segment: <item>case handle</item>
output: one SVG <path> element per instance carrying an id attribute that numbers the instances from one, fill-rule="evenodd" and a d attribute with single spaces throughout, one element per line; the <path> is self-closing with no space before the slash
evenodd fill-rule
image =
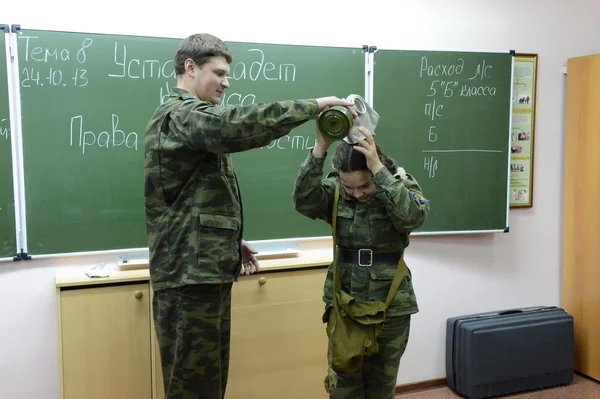
<path id="1" fill-rule="evenodd" d="M 512 310 L 507 310 L 500 312 L 498 312 L 498 315 L 505 315 L 514 314 L 523 313 L 523 310 L 517 309 L 510 309 Z"/>

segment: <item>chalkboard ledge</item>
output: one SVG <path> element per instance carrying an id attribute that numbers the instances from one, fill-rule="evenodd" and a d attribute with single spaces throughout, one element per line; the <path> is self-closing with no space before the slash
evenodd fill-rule
<path id="1" fill-rule="evenodd" d="M 57 288 L 84 286 L 90 286 L 104 284 L 113 284 L 149 281 L 149 272 L 147 263 L 136 262 L 137 269 L 133 270 L 118 270 L 118 265 L 106 265 L 110 268 L 111 272 L 109 277 L 88 277 L 85 273 L 85 268 L 78 270 L 71 270 L 58 272 L 55 279 L 55 284 Z M 301 251 L 297 257 L 278 259 L 266 259 L 260 260 L 261 271 L 265 272 L 272 271 L 276 271 L 295 270 L 329 265 L 332 261 L 332 252 L 330 248 L 329 250 L 323 250 Z M 241 276 L 241 279 L 253 276 Z"/>

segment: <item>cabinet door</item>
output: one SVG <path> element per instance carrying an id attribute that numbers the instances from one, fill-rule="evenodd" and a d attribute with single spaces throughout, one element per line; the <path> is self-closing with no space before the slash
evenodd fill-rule
<path id="1" fill-rule="evenodd" d="M 153 356 L 153 399 L 163 399 L 165 398 L 163 378 L 162 368 L 161 364 L 160 351 L 156 337 L 154 326 L 154 321 L 151 315 L 152 340 L 152 344 L 154 348 L 152 356 Z"/>
<path id="2" fill-rule="evenodd" d="M 151 359 L 150 340 L 149 285 L 145 284 L 121 285 L 93 288 L 62 289 L 60 296 L 61 315 L 63 399 L 150 399 L 152 390 L 151 383 Z"/>
<path id="3" fill-rule="evenodd" d="M 324 308 L 322 293 L 326 269 L 267 273 L 244 277 L 234 284 L 232 307 L 231 353 L 229 381 L 225 399 L 316 399 L 327 398 L 324 388 L 324 379 L 327 368 L 327 339 L 324 325 L 321 320 Z"/>

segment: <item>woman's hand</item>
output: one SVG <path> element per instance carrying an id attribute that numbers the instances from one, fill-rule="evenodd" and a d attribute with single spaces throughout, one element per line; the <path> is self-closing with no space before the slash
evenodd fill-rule
<path id="1" fill-rule="evenodd" d="M 316 144 L 312 151 L 314 158 L 321 158 L 325 157 L 326 152 L 333 142 L 332 140 L 325 138 L 320 131 L 318 124 L 316 121 L 317 140 Z M 354 103 L 346 101 L 344 104 L 339 104 L 346 107 L 351 113 L 354 119 L 358 118 L 358 113 L 354 104 Z M 326 111 L 331 105 L 327 105 L 321 110 L 320 114 Z"/>
<path id="2" fill-rule="evenodd" d="M 380 160 L 374 140 L 373 135 L 370 131 L 365 128 L 361 126 L 357 128 L 365 137 L 365 139 L 362 139 L 355 137 L 354 138 L 357 143 L 354 147 L 355 150 L 359 151 L 364 154 L 366 158 L 367 166 L 373 175 L 374 175 L 384 167 Z"/>
<path id="3" fill-rule="evenodd" d="M 326 152 L 333 142 L 333 141 L 326 138 L 321 133 L 317 122 L 316 125 L 317 139 L 314 149 L 313 147 L 312 153 L 315 158 L 321 158 L 325 157 Z"/>

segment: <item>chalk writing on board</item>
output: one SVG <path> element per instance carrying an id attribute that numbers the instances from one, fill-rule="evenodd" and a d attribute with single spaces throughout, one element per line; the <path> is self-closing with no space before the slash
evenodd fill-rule
<path id="1" fill-rule="evenodd" d="M 170 95 L 171 89 L 174 86 L 168 82 L 170 81 L 165 81 L 163 86 L 160 87 L 159 92 L 159 104 L 164 104 L 168 99 Z"/>
<path id="2" fill-rule="evenodd" d="M 422 56 L 419 67 L 419 78 L 424 79 L 437 78 L 432 80 L 426 95 L 429 101 L 424 104 L 424 115 L 431 121 L 427 133 L 427 138 L 430 143 L 436 143 L 441 136 L 450 133 L 438 128 L 434 121 L 444 117 L 446 110 L 442 101 L 454 96 L 463 97 L 491 97 L 496 95 L 496 87 L 485 85 L 485 80 L 492 78 L 493 68 L 485 59 L 476 66 L 473 74 L 465 78 L 468 82 L 464 83 L 465 60 L 459 57 L 455 61 L 444 64 L 438 63 L 431 64 L 426 56 Z M 491 153 L 501 153 L 503 151 L 483 149 L 472 149 L 457 148 L 453 149 L 426 149 L 421 152 L 426 153 L 423 166 L 427 173 L 429 178 L 435 177 L 439 162 L 432 153 L 486 152 Z"/>
<path id="3" fill-rule="evenodd" d="M 249 80 L 253 82 L 262 80 L 271 81 L 296 82 L 297 68 L 294 63 L 276 63 L 268 60 L 268 56 L 262 49 L 252 48 L 243 53 L 241 61 L 234 61 L 230 67 L 229 81 L 238 81 Z M 145 60 L 137 58 L 128 58 L 126 46 L 119 47 L 115 42 L 115 63 L 118 73 L 109 74 L 110 77 L 125 78 L 175 78 L 173 67 L 173 61 Z M 256 95 L 252 93 L 233 92 L 235 85 L 233 84 L 231 90 L 227 90 L 223 95 L 220 105 L 251 105 L 257 103 Z M 162 104 L 168 99 L 173 82 L 166 80 L 159 90 L 159 103 Z"/>
<path id="4" fill-rule="evenodd" d="M 51 47 L 42 47 L 37 45 L 38 36 L 31 36 L 19 35 L 19 40 L 25 41 L 25 54 L 24 61 L 26 62 L 48 63 L 50 61 L 59 61 L 66 62 L 74 58 L 80 64 L 84 64 L 87 59 L 87 54 L 86 50 L 93 44 L 93 40 L 90 38 L 85 38 L 79 47 L 74 49 Z"/>
<path id="5" fill-rule="evenodd" d="M 433 156 L 429 156 L 429 157 L 426 156 L 424 160 L 424 168 L 428 173 L 428 177 L 431 178 L 435 177 L 435 175 L 438 165 L 438 160 L 435 160 Z"/>
<path id="6" fill-rule="evenodd" d="M 0 119 L 0 138 L 3 138 L 8 139 L 10 136 L 10 128 L 8 125 L 8 120 L 7 118 L 4 118 Z"/>
<path id="7" fill-rule="evenodd" d="M 238 93 L 229 93 L 225 92 L 220 105 L 251 105 L 256 103 L 256 95 L 252 94 L 245 94 L 245 95 Z"/>
<path id="8" fill-rule="evenodd" d="M 21 71 L 21 87 L 25 88 L 38 87 L 62 87 L 69 86 L 82 87 L 88 85 L 87 70 L 83 66 L 86 62 L 88 58 L 88 52 L 93 43 L 92 38 L 84 38 L 79 45 L 72 48 L 58 47 L 48 47 L 40 45 L 38 36 L 33 36 L 19 35 L 19 40 L 24 43 L 23 50 L 24 54 L 23 61 L 24 65 Z M 72 60 L 76 61 L 76 68 L 72 67 Z"/>
<path id="9" fill-rule="evenodd" d="M 484 96 L 496 96 L 496 88 L 487 86 L 473 86 L 465 84 L 461 88 L 460 95 L 461 97 Z"/>
<path id="10" fill-rule="evenodd" d="M 313 136 L 309 136 L 305 137 L 301 136 L 293 136 L 288 135 L 272 141 L 269 145 L 261 148 L 265 149 L 292 150 L 309 150 L 313 148 L 316 143 L 316 138 Z"/>
<path id="11" fill-rule="evenodd" d="M 437 141 L 438 136 L 436 132 L 435 131 L 437 128 L 437 126 L 433 125 L 429 127 L 428 139 L 430 142 L 434 142 Z"/>
<path id="12" fill-rule="evenodd" d="M 69 142 L 71 147 L 77 147 L 81 149 L 81 153 L 85 155 L 87 147 L 96 147 L 108 149 L 118 147 L 124 147 L 128 149 L 138 150 L 138 136 L 136 132 L 126 132 L 119 127 L 120 117 L 115 114 L 111 114 L 111 129 L 98 132 L 84 129 L 84 119 L 83 115 L 73 116 L 70 121 L 70 130 L 69 134 L 70 138 Z"/>
<path id="13" fill-rule="evenodd" d="M 496 87 L 474 85 L 470 84 L 464 84 L 461 88 L 460 93 L 461 97 L 482 96 L 496 96 Z M 470 80 L 478 80 L 483 81 L 483 80 L 492 78 L 492 70 L 493 66 L 491 65 L 484 59 L 482 62 L 477 65 L 474 75 L 468 78 Z"/>
<path id="14" fill-rule="evenodd" d="M 289 63 L 283 63 L 277 64 L 266 60 L 265 51 L 254 48 L 247 51 L 251 57 L 256 59 L 249 64 L 243 61 L 235 62 L 231 68 L 230 77 L 233 80 L 244 80 L 249 79 L 253 81 L 259 80 L 260 78 L 271 81 L 275 80 L 287 82 L 294 82 L 296 79 L 296 68 L 295 64 Z"/>
<path id="15" fill-rule="evenodd" d="M 442 91 L 445 98 L 449 98 L 453 96 L 454 92 L 453 88 L 457 87 L 460 82 L 455 81 L 433 80 L 427 95 L 429 97 L 435 96 L 438 90 Z"/>
<path id="16" fill-rule="evenodd" d="M 463 58 L 458 58 L 455 64 L 449 64 L 430 65 L 426 56 L 422 56 L 420 66 L 419 76 L 421 79 L 424 75 L 429 77 L 436 76 L 436 77 L 443 76 L 452 76 L 461 75 L 464 69 L 465 62 Z"/>
<path id="17" fill-rule="evenodd" d="M 492 67 L 493 66 L 486 63 L 488 62 L 484 59 L 482 63 L 478 64 L 474 75 L 467 79 L 472 80 L 477 79 L 482 80 L 487 79 L 492 77 L 491 71 Z"/>
<path id="18" fill-rule="evenodd" d="M 438 90 L 442 92 L 445 98 L 451 98 L 457 90 L 454 89 L 460 89 L 459 93 L 461 97 L 482 96 L 496 96 L 496 87 L 472 85 L 473 84 L 462 84 L 460 87 L 458 81 L 453 81 L 433 80 L 427 94 L 428 97 L 432 97 L 438 95 Z M 491 65 L 487 66 L 491 68 Z"/>
<path id="19" fill-rule="evenodd" d="M 436 117 L 440 117 L 442 116 L 443 104 L 436 103 L 436 102 L 435 98 L 431 103 L 426 103 L 425 106 L 425 115 L 429 116 L 433 121 Z"/>
<path id="20" fill-rule="evenodd" d="M 172 59 L 168 60 L 146 59 L 136 57 L 132 57 L 128 52 L 127 45 L 120 45 L 115 41 L 114 50 L 114 67 L 108 75 L 111 78 L 152 79 L 175 78 L 175 73 L 173 65 L 174 61 Z"/>
<path id="21" fill-rule="evenodd" d="M 58 69 L 51 67 L 43 68 L 26 67 L 22 69 L 21 76 L 21 86 L 24 88 L 28 88 L 36 86 L 59 87 L 63 87 L 71 85 L 78 87 L 85 87 L 89 82 L 87 76 L 87 70 L 76 68 L 74 72 L 63 73 L 62 69 Z"/>
<path id="22" fill-rule="evenodd" d="M 499 150 L 498 150 L 476 149 L 444 149 L 440 150 L 424 150 L 421 152 L 428 153 L 447 153 L 466 152 L 472 152 L 493 153 L 502 153 L 505 151 Z"/>

